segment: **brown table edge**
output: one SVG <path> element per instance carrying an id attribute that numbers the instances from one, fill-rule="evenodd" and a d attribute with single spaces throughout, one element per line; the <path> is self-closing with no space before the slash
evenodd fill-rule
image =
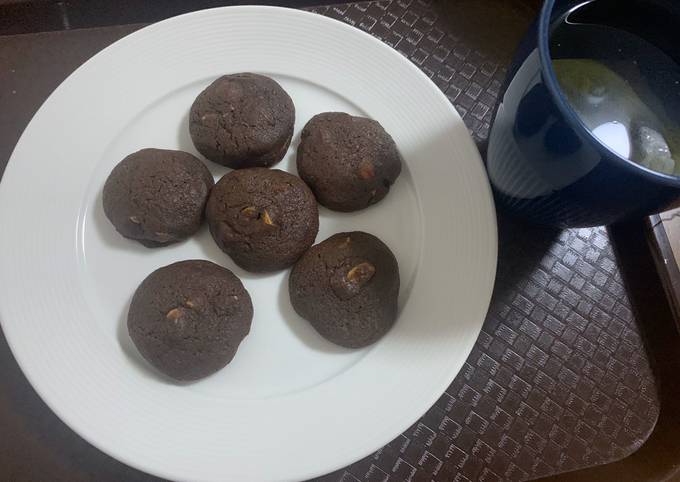
<path id="1" fill-rule="evenodd" d="M 675 258 L 667 233 L 660 215 L 656 214 L 649 217 L 646 222 L 648 230 L 648 244 L 669 303 L 676 325 L 680 330 L 680 269 Z"/>

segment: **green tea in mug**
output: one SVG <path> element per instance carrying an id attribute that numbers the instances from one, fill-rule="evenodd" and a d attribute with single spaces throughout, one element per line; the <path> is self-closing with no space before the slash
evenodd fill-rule
<path id="1" fill-rule="evenodd" d="M 680 65 L 660 48 L 618 24 L 611 12 L 625 4 L 627 8 L 636 8 L 636 1 L 593 0 L 574 8 L 557 23 L 551 35 L 551 54 L 556 75 L 563 93 L 583 124 L 605 145 L 620 156 L 662 173 L 680 175 Z"/>

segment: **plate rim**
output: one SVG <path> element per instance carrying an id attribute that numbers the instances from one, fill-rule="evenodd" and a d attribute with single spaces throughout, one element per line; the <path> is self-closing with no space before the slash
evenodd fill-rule
<path id="1" fill-rule="evenodd" d="M 237 11 L 270 12 L 275 15 L 281 12 L 306 17 L 314 17 L 315 21 L 332 24 L 347 31 L 349 35 L 360 35 L 368 38 L 387 55 L 398 57 L 403 64 L 407 64 L 413 73 L 425 79 L 432 89 L 448 107 L 451 113 L 458 121 L 463 122 L 458 112 L 448 99 L 426 74 L 395 49 L 368 33 L 341 21 L 312 12 L 291 8 L 271 6 L 244 5 L 221 7 L 199 10 L 172 17 L 149 25 L 134 31 L 109 45 L 88 59 L 65 78 L 54 90 L 41 105 L 25 128 L 13 150 L 0 183 L 0 196 L 9 189 L 7 179 L 13 176 L 17 164 L 15 160 L 16 152 L 34 123 L 35 119 L 44 111 L 44 106 L 84 68 L 101 57 L 106 56 L 110 50 L 128 42 L 133 42 L 136 35 L 149 29 L 162 28 L 173 23 L 207 15 L 216 11 Z M 122 463 L 146 473 L 171 479 L 177 477 L 171 473 L 156 470 L 123 455 L 110 446 L 106 446 L 88 435 L 71 415 L 45 393 L 22 357 L 17 338 L 13 338 L 7 328 L 9 324 L 0 305 L 0 322 L 10 350 L 22 372 L 41 399 L 60 420 L 80 437 L 99 450 Z M 491 237 L 491 262 L 489 267 L 490 281 L 486 295 L 483 311 L 488 313 L 494 286 L 498 261 L 498 229 L 496 211 L 491 190 L 481 156 L 477 150 L 472 138 L 468 133 L 465 143 L 484 178 L 485 195 L 491 215 L 486 226 Z M 405 417 L 395 437 L 412 425 L 432 407 L 460 371 L 465 362 L 454 372 L 447 374 L 428 400 L 426 409 L 413 417 Z M 314 472 L 306 473 L 305 478 L 314 477 L 340 469 L 370 454 L 391 441 L 391 438 L 358 458 L 347 461 L 339 461 L 336 465 L 321 473 Z M 463 350 L 469 356 L 483 326 L 483 318 L 474 331 L 474 336 Z"/>

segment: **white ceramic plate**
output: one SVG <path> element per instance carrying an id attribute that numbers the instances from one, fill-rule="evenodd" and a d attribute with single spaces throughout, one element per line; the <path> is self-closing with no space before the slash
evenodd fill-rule
<path id="1" fill-rule="evenodd" d="M 488 307 L 495 274 L 497 242 L 495 216 L 489 187 L 478 152 L 458 114 L 434 84 L 405 58 L 376 39 L 340 22 L 300 11 L 263 7 L 233 7 L 186 14 L 145 28 L 108 47 L 77 70 L 48 99 L 30 123 L 13 154 L 0 188 L 0 318 L 14 355 L 37 392 L 62 420 L 98 448 L 134 467 L 166 478 L 198 480 L 302 480 L 340 468 L 391 442 L 433 404 L 460 370 L 478 335 Z M 276 167 L 292 171 L 300 129 L 312 114 L 336 110 L 377 118 L 393 136 L 405 160 L 404 171 L 385 200 L 357 214 L 337 214 L 322 209 L 319 241 L 340 230 L 365 230 L 382 238 L 394 251 L 401 270 L 400 316 L 394 328 L 374 346 L 361 350 L 345 350 L 328 343 L 291 310 L 287 289 L 287 272 L 264 276 L 242 272 L 215 246 L 206 228 L 187 242 L 152 251 L 119 236 L 103 216 L 100 192 L 110 170 L 126 154 L 147 146 L 195 151 L 188 135 L 187 112 L 195 96 L 218 75 L 245 71 L 271 75 L 289 92 L 296 106 L 296 137 L 284 161 Z M 192 384 L 176 385 L 156 374 L 136 352 L 124 324 L 130 297 L 141 280 L 156 268 L 191 257 L 209 259 L 226 266 L 242 278 L 253 299 L 255 314 L 252 329 L 229 366 L 207 379 Z M 208 162 L 216 177 L 227 171 Z"/>

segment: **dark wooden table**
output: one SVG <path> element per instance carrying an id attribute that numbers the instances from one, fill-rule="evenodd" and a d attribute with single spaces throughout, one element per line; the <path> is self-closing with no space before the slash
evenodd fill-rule
<path id="1" fill-rule="evenodd" d="M 577 470 L 626 458 L 603 469 L 588 469 L 597 477 L 616 475 L 620 480 L 662 480 L 675 469 L 680 453 L 670 440 L 679 418 L 669 402 L 677 395 L 673 384 L 663 383 L 679 366 L 669 354 L 680 345 L 639 223 L 608 229 L 555 231 L 525 225 L 499 212 L 501 244 L 499 276 L 492 306 L 480 339 L 461 374 L 433 408 L 421 420 L 383 450 L 352 466 L 328 476 L 328 480 L 380 479 L 388 476 L 393 480 L 518 480 Z M 416 0 L 395 0 L 316 9 L 372 33 L 401 51 L 428 74 L 458 108 L 482 150 L 508 58 L 534 12 L 536 2 L 461 1 L 440 4 Z M 5 342 L 0 337 L 0 478 L 10 480 L 146 480 L 150 477 L 122 465 L 84 442 L 50 412 L 23 377 Z M 0 175 L 19 136 L 41 103 L 68 74 L 97 51 L 142 25 L 127 25 L 0 37 Z M 630 457 L 651 435 L 650 442 Z M 662 422 L 652 434 L 658 415 Z"/>

